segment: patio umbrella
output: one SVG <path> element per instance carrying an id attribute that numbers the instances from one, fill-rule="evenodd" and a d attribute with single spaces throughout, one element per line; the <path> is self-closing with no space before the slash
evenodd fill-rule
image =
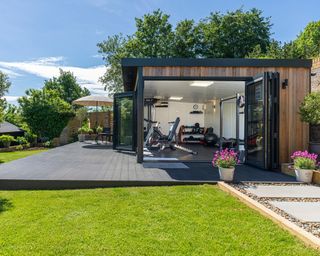
<path id="1" fill-rule="evenodd" d="M 97 118 L 98 106 L 112 106 L 113 104 L 113 99 L 109 98 L 105 96 L 97 95 L 88 95 L 90 96 L 86 96 L 73 101 L 72 104 L 84 106 L 96 106 L 96 121 L 97 123 Z"/>
<path id="2" fill-rule="evenodd" d="M 73 101 L 72 103 L 77 105 L 86 106 L 97 106 L 95 107 L 102 106 L 112 106 L 113 104 L 113 99 L 104 96 L 98 95 L 88 95 L 90 96 L 86 96 Z"/>

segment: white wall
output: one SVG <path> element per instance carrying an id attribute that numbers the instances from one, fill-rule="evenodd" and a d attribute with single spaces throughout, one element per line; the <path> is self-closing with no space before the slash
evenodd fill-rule
<path id="1" fill-rule="evenodd" d="M 213 103 L 198 104 L 198 110 L 205 112 L 202 114 L 190 114 L 191 111 L 193 111 L 193 105 L 196 103 L 173 102 L 169 102 L 168 108 L 153 108 L 152 111 L 153 120 L 160 122 L 161 129 L 164 134 L 168 134 L 170 126 L 167 122 L 175 121 L 176 117 L 180 117 L 180 123 L 177 132 L 178 132 L 180 125 L 194 125 L 197 121 L 201 127 L 213 127 L 216 134 L 220 137 L 220 105 L 217 99 L 216 104 L 215 112 L 213 107 Z M 236 138 L 236 107 L 235 102 L 225 102 L 223 106 L 224 106 L 223 117 L 224 124 L 223 131 L 223 136 L 227 138 Z M 244 115 L 240 115 L 240 139 L 244 139 Z M 147 118 L 147 109 L 145 106 L 145 118 Z M 243 107 L 240 112 L 244 111 Z"/>
<path id="2" fill-rule="evenodd" d="M 235 102 L 224 102 L 223 105 L 223 137 L 230 138 L 236 138 L 236 107 Z M 204 115 L 205 121 L 205 127 L 213 127 L 216 134 L 220 137 L 220 105 L 218 99 L 216 102 L 215 112 L 213 107 L 213 103 L 206 103 L 205 117 Z M 240 128 L 239 135 L 240 139 L 244 139 L 244 116 L 243 113 L 240 117 Z M 240 112 L 244 111 L 243 107 Z"/>
<path id="3" fill-rule="evenodd" d="M 169 108 L 154 108 L 152 113 L 153 117 L 153 120 L 160 122 L 160 126 L 163 133 L 168 134 L 170 126 L 167 122 L 174 121 L 178 117 L 180 117 L 180 122 L 177 131 L 178 132 L 180 125 L 193 125 L 198 122 L 202 128 L 204 125 L 204 114 L 190 114 L 191 111 L 193 111 L 193 107 L 195 103 L 173 102 L 170 101 L 168 107 Z M 198 104 L 198 110 L 203 111 L 203 104 Z M 147 112 L 145 109 L 145 117 L 147 116 Z"/>

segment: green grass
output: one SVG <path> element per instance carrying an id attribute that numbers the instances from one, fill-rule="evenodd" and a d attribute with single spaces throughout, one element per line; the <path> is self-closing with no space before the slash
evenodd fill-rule
<path id="1" fill-rule="evenodd" d="M 214 186 L 197 186 L 158 187 L 136 188 L 120 188 L 85 190 L 45 191 L 0 191 L 0 197 L 2 201 L 0 217 L 0 255 L 113 255 L 256 255 L 320 255 L 315 251 L 306 247 L 301 242 L 279 227 Z"/>
<path id="2" fill-rule="evenodd" d="M 6 152 L 0 152 L 0 163 L 3 163 L 15 160 L 29 156 L 35 154 L 46 151 L 48 149 L 43 149 L 39 150 L 26 150 L 22 151 Z"/>

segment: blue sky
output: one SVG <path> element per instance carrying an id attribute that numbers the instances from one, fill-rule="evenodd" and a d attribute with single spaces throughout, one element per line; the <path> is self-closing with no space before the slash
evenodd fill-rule
<path id="1" fill-rule="evenodd" d="M 44 80 L 57 75 L 59 67 L 73 71 L 82 85 L 87 87 L 95 94 L 104 94 L 102 87 L 97 81 L 106 69 L 102 60 L 98 54 L 96 44 L 110 35 L 121 33 L 130 35 L 135 29 L 134 17 L 139 17 L 158 8 L 171 15 L 170 21 L 174 24 L 184 18 L 198 20 L 209 15 L 213 11 L 219 11 L 223 12 L 242 7 L 246 10 L 254 7 L 263 10 L 265 16 L 270 16 L 273 24 L 273 37 L 278 40 L 287 41 L 294 39 L 309 21 L 320 20 L 320 1 L 312 0 L 305 1 L 293 0 L 243 1 L 235 0 L 201 0 L 195 1 L 187 0 L 69 0 L 0 0 L 0 70 L 9 74 L 13 86 L 10 90 L 8 100 L 15 101 L 17 97 L 23 95 L 25 90 L 29 88 L 41 88 Z"/>

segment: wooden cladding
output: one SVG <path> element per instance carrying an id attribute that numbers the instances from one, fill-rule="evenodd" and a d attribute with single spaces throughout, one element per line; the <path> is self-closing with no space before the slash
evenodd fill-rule
<path id="1" fill-rule="evenodd" d="M 279 72 L 280 76 L 280 106 L 279 115 L 280 119 L 279 150 L 279 155 L 280 163 L 283 163 L 291 161 L 290 156 L 294 150 L 303 150 L 308 148 L 309 134 L 309 129 L 307 124 L 301 122 L 299 114 L 299 106 L 303 99 L 310 92 L 310 69 L 302 67 L 301 68 L 291 67 L 189 67 L 169 66 L 167 67 L 143 67 L 143 75 L 146 80 L 149 77 L 181 77 L 181 81 L 185 77 L 251 77 L 264 72 Z M 281 84 L 284 79 L 288 79 L 288 85 L 285 90 L 281 88 Z"/>

